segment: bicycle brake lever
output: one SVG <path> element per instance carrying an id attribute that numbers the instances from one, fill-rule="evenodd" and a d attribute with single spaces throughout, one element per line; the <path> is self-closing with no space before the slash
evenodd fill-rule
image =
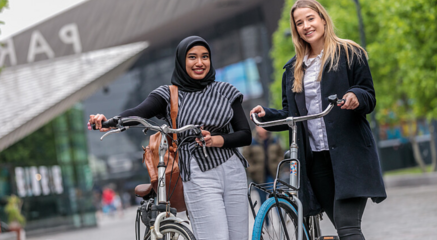
<path id="1" fill-rule="evenodd" d="M 109 135 L 113 133 L 119 133 L 124 131 L 130 128 L 127 126 L 125 127 L 120 128 L 112 130 L 111 130 L 105 133 L 100 139 L 102 142 L 103 138 L 104 138 Z"/>
<path id="2" fill-rule="evenodd" d="M 195 133 L 197 138 L 202 142 L 202 146 L 205 157 L 208 158 L 208 156 L 206 152 L 206 144 L 202 134 L 201 133 L 201 129 L 196 129 L 198 128 L 194 129 L 194 133 Z"/>
<path id="3" fill-rule="evenodd" d="M 204 140 L 203 135 L 200 140 L 201 140 L 204 154 L 207 159 L 208 157 L 208 156 L 206 152 L 206 144 Z"/>

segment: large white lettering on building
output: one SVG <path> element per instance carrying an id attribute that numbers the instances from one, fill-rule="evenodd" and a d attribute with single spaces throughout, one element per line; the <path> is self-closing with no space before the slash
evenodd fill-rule
<path id="1" fill-rule="evenodd" d="M 56 53 L 46 40 L 46 39 L 40 31 L 36 30 L 32 32 L 29 44 L 26 61 L 27 63 L 31 63 L 35 61 L 37 55 L 41 54 L 45 55 L 49 59 L 53 58 L 58 55 Z M 78 29 L 77 24 L 73 23 L 63 26 L 59 31 L 57 37 L 61 40 L 62 44 L 68 45 L 72 45 L 75 54 L 82 52 L 82 46 Z M 0 67 L 5 65 L 9 61 L 10 66 L 14 66 L 18 64 L 23 64 L 24 59 L 17 59 L 16 48 L 15 50 L 13 38 L 3 40 L 0 44 Z"/>
<path id="2" fill-rule="evenodd" d="M 39 31 L 34 31 L 32 34 L 30 42 L 27 60 L 28 63 L 33 62 L 34 62 L 35 56 L 38 54 L 46 54 L 46 55 L 50 60 L 50 58 L 54 58 L 55 55 L 53 51 L 45 39 Z"/>
<path id="3" fill-rule="evenodd" d="M 66 44 L 72 44 L 75 53 L 79 53 L 82 52 L 82 48 L 77 25 L 73 23 L 74 24 L 70 24 L 66 25 L 60 29 L 59 34 L 60 39 Z"/>

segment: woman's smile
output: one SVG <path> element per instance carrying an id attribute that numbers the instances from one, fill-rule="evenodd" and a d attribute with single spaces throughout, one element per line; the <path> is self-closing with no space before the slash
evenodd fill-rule
<path id="1" fill-rule="evenodd" d="M 312 36 L 315 31 L 313 29 L 312 31 L 307 32 L 306 31 L 305 36 L 309 37 Z"/>
<path id="2" fill-rule="evenodd" d="M 201 68 L 197 68 L 193 69 L 193 70 L 195 74 L 202 75 L 205 71 L 205 69 Z"/>

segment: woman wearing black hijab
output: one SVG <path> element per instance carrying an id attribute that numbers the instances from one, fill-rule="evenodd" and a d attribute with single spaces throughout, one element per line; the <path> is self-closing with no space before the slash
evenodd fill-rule
<path id="1" fill-rule="evenodd" d="M 251 131 L 241 105 L 243 95 L 229 83 L 215 81 L 215 71 L 212 65 L 210 47 L 204 39 L 196 36 L 190 36 L 181 41 L 177 47 L 174 70 L 171 82 L 179 88 L 179 109 L 177 119 L 177 126 L 181 127 L 190 124 L 203 125 L 202 133 L 206 142 L 208 158 L 203 155 L 202 148 L 197 147 L 201 142 L 193 142 L 181 148 L 179 158 L 184 189 L 184 196 L 192 226 L 196 239 L 212 239 L 235 240 L 248 239 L 248 209 L 246 192 L 247 182 L 244 168 L 248 166 L 247 162 L 236 148 L 251 144 Z M 161 86 L 153 91 L 141 104 L 134 108 L 122 112 L 119 117 L 136 116 L 147 118 L 156 117 L 166 120 L 171 127 L 170 108 L 170 92 L 168 86 Z M 90 115 L 90 123 L 95 123 L 97 128 L 104 132 L 110 129 L 101 129 L 101 121 L 107 119 L 103 114 Z M 183 133 L 177 137 L 182 138 L 188 133 Z M 229 133 L 232 126 L 233 132 Z"/>

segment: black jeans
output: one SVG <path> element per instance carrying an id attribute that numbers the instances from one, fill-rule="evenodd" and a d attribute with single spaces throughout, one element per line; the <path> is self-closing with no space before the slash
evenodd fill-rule
<path id="1" fill-rule="evenodd" d="M 363 240 L 365 239 L 361 231 L 361 221 L 367 200 L 367 198 L 354 198 L 338 200 L 335 200 L 335 187 L 334 178 L 331 160 L 329 153 L 329 151 L 323 151 L 321 152 L 313 152 L 313 160 L 308 167 L 308 173 L 310 181 L 316 197 L 331 221 L 337 230 L 337 232 L 341 240 Z"/>

